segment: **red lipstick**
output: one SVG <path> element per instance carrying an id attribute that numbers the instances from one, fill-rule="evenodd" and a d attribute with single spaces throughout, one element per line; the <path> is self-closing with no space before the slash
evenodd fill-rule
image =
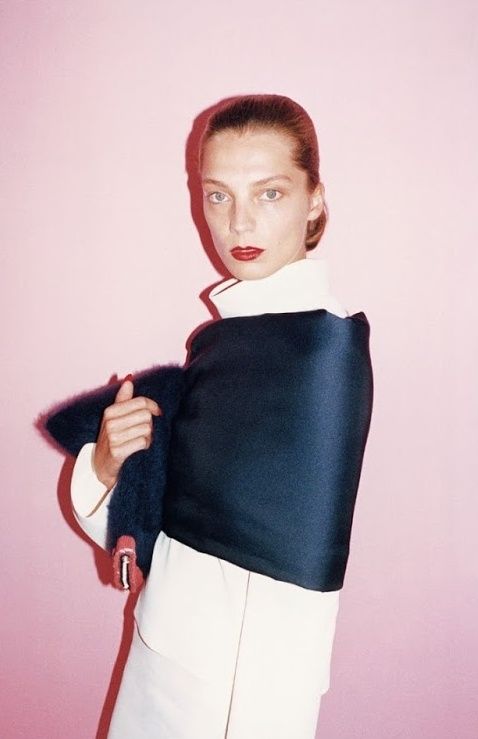
<path id="1" fill-rule="evenodd" d="M 264 250 L 260 248 L 252 246 L 247 246 L 243 247 L 237 246 L 230 250 L 231 253 L 234 258 L 240 261 L 249 261 L 257 258 Z"/>

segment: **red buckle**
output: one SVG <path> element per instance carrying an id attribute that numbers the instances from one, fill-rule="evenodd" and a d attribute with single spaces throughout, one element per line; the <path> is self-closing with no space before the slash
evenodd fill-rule
<path id="1" fill-rule="evenodd" d="M 117 541 L 112 553 L 113 565 L 113 586 L 122 590 L 128 590 L 134 594 L 142 585 L 144 581 L 143 574 L 136 562 L 136 544 L 134 538 L 128 535 L 122 535 Z"/>

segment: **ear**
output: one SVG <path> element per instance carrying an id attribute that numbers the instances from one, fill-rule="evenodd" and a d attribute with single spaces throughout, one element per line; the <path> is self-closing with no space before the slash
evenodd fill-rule
<path id="1" fill-rule="evenodd" d="M 324 207 L 324 197 L 325 189 L 323 183 L 320 182 L 310 196 L 310 209 L 306 220 L 316 220 L 320 215 Z"/>

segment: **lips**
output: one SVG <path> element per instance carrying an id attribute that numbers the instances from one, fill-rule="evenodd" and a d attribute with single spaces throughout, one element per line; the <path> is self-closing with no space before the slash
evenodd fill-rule
<path id="1" fill-rule="evenodd" d="M 244 247 L 237 246 L 230 250 L 233 257 L 238 260 L 242 261 L 246 261 L 254 259 L 258 257 L 264 250 L 260 248 L 252 246 L 248 246 Z"/>

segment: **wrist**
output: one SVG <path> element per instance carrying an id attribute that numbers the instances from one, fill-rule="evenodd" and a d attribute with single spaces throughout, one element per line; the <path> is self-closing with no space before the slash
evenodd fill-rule
<path id="1" fill-rule="evenodd" d="M 94 473 L 97 479 L 107 488 L 107 492 L 114 486 L 116 482 L 116 478 L 112 478 L 111 476 L 104 475 L 99 473 L 95 463 L 95 456 L 93 453 L 91 460 L 91 465 Z"/>

